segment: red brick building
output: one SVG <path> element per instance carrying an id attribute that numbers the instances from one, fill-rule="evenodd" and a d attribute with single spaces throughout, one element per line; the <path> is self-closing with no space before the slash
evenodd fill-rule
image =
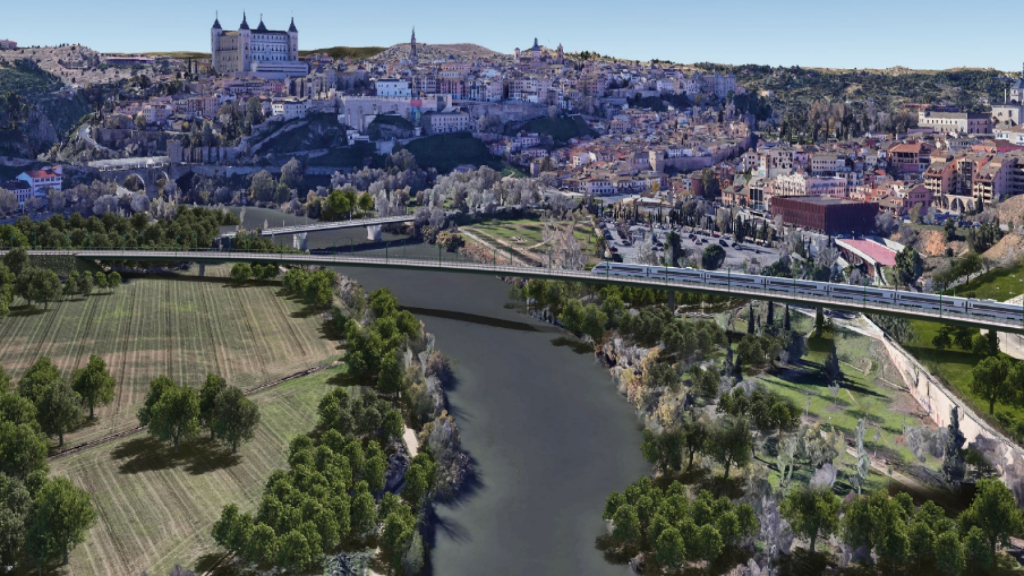
<path id="1" fill-rule="evenodd" d="M 791 197 L 777 197 L 772 200 L 771 209 L 773 217 L 781 215 L 785 223 L 831 234 L 864 233 L 871 231 L 875 228 L 875 218 L 879 210 L 878 204 L 852 201 L 846 199 L 822 196 L 793 196 Z"/>

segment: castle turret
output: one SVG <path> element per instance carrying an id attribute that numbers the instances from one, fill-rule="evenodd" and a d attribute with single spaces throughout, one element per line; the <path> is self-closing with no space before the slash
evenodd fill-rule
<path id="1" fill-rule="evenodd" d="M 220 48 L 220 37 L 223 32 L 221 25 L 219 22 L 219 15 L 215 16 L 215 21 L 211 29 L 211 62 L 215 71 L 219 71 L 218 56 L 218 52 Z"/>
<path id="2" fill-rule="evenodd" d="M 251 31 L 248 24 L 245 12 L 243 12 L 243 21 L 240 26 L 238 33 L 239 39 L 238 56 L 240 60 L 240 65 L 237 69 L 243 72 L 251 72 L 251 55 L 250 51 L 251 41 Z"/>
<path id="3" fill-rule="evenodd" d="M 294 21 L 294 17 L 293 16 L 288 30 L 289 42 L 289 60 L 294 61 L 299 60 L 298 47 L 298 31 Z"/>

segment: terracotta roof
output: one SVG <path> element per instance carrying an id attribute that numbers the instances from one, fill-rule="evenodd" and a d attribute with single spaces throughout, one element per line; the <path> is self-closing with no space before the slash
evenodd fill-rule
<path id="1" fill-rule="evenodd" d="M 861 240 L 844 239 L 835 241 L 838 244 L 848 246 L 867 258 L 884 266 L 895 266 L 895 260 L 896 252 L 889 248 L 876 242 L 868 240 Z"/>

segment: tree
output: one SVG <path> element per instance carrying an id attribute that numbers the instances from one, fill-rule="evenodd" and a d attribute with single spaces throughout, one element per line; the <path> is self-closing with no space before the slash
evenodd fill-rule
<path id="1" fill-rule="evenodd" d="M 211 434 L 211 439 L 217 437 L 214 428 L 214 423 L 216 419 L 216 413 L 218 396 L 227 388 L 226 380 L 218 375 L 208 373 L 205 381 L 199 393 L 200 399 L 200 424 L 205 428 L 209 430 Z"/>
<path id="2" fill-rule="evenodd" d="M 702 453 L 706 450 L 710 435 L 710 431 L 703 421 L 691 416 L 685 419 L 682 424 L 680 430 L 682 447 L 687 453 L 688 462 L 686 470 L 692 469 L 694 458 L 697 453 Z"/>
<path id="3" fill-rule="evenodd" d="M 935 565 L 939 573 L 944 576 L 956 576 L 963 573 L 965 566 L 965 560 L 963 547 L 960 540 L 955 532 L 951 531 L 941 532 L 936 538 L 935 543 Z"/>
<path id="4" fill-rule="evenodd" d="M 37 268 L 32 268 L 25 273 L 28 274 L 26 291 L 23 295 L 31 302 L 44 302 L 44 309 L 48 309 L 48 305 L 50 301 L 59 300 L 63 294 L 63 287 L 57 274 L 52 270 Z"/>
<path id="5" fill-rule="evenodd" d="M 840 499 L 828 489 L 817 489 L 807 488 L 790 492 L 780 505 L 780 514 L 788 521 L 794 532 L 810 539 L 810 552 L 815 552 L 815 545 L 818 537 L 827 537 L 835 533 L 839 524 L 839 511 L 841 503 Z"/>
<path id="6" fill-rule="evenodd" d="M 250 280 L 253 276 L 253 267 L 247 263 L 237 263 L 231 268 L 230 275 L 231 279 L 239 283 L 244 283 Z"/>
<path id="7" fill-rule="evenodd" d="M 176 386 L 176 383 L 168 377 L 161 375 L 151 381 L 143 407 L 139 409 L 137 416 L 141 426 L 147 426 L 152 418 L 152 409 L 162 396 L 164 392 Z"/>
<path id="8" fill-rule="evenodd" d="M 0 419 L 0 473 L 16 478 L 24 479 L 34 472 L 47 470 L 46 458 L 49 446 L 49 442 L 46 436 L 41 431 L 37 422 L 16 422 Z"/>
<path id="9" fill-rule="evenodd" d="M 963 447 L 966 439 L 959 426 L 959 408 L 955 405 L 951 411 L 949 423 L 947 427 L 948 431 L 941 470 L 942 476 L 946 483 L 954 493 L 958 492 L 966 471 Z"/>
<path id="10" fill-rule="evenodd" d="M 656 541 L 656 558 L 659 565 L 665 568 L 673 569 L 680 566 L 685 559 L 686 555 L 686 551 L 683 538 L 678 529 L 674 527 L 670 527 L 661 532 Z"/>
<path id="11" fill-rule="evenodd" d="M 68 554 L 77 545 L 84 541 L 86 533 L 95 523 L 96 515 L 88 492 L 75 486 L 70 480 L 62 477 L 56 477 L 46 481 L 39 490 L 34 500 L 34 508 L 26 539 L 26 547 L 29 555 L 41 565 L 62 559 L 65 565 L 68 561 Z"/>
<path id="12" fill-rule="evenodd" d="M 923 261 L 919 253 L 914 249 L 908 245 L 901 251 L 896 254 L 895 261 L 896 262 L 895 269 L 899 283 L 908 286 L 915 282 L 921 275 L 923 271 Z"/>
<path id="13" fill-rule="evenodd" d="M 426 494 L 429 487 L 429 482 L 426 469 L 418 463 L 413 463 L 405 473 L 405 482 L 401 492 L 401 497 L 413 507 L 413 509 L 418 509 Z"/>
<path id="14" fill-rule="evenodd" d="M 612 519 L 614 526 L 612 534 L 613 540 L 620 546 L 627 549 L 633 549 L 639 546 L 641 535 L 641 527 L 639 518 L 635 507 L 629 504 L 625 504 L 618 507 Z"/>
<path id="15" fill-rule="evenodd" d="M 188 387 L 175 384 L 163 391 L 158 401 L 150 408 L 150 418 L 148 428 L 150 434 L 164 441 L 172 441 L 175 453 L 178 453 L 181 440 L 191 438 L 197 434 L 199 426 L 199 397 L 196 391 Z"/>
<path id="16" fill-rule="evenodd" d="M 367 213 L 373 210 L 374 206 L 374 201 L 373 197 L 368 193 L 364 193 L 360 195 L 358 199 L 357 204 L 358 209 L 362 212 Z"/>
<path id="17" fill-rule="evenodd" d="M 50 435 L 57 435 L 59 439 L 59 447 L 63 447 L 65 434 L 79 426 L 82 422 L 81 403 L 81 397 L 64 380 L 58 380 L 45 389 L 37 406 L 39 423 L 43 431 Z"/>
<path id="18" fill-rule="evenodd" d="M 815 338 L 821 338 L 824 330 L 825 325 L 825 321 L 824 317 L 823 308 L 819 306 L 816 309 L 815 321 L 814 326 L 814 334 Z"/>
<path id="19" fill-rule="evenodd" d="M 356 537 L 360 537 L 368 533 L 373 529 L 377 522 L 375 501 L 367 486 L 366 482 L 361 481 L 357 484 L 354 497 L 352 499 L 350 508 L 351 530 L 352 535 Z"/>
<path id="20" fill-rule="evenodd" d="M 72 296 L 77 295 L 80 289 L 79 286 L 79 277 L 77 272 L 71 272 L 65 282 L 63 293 L 67 296 Z"/>
<path id="21" fill-rule="evenodd" d="M 107 288 L 112 291 L 116 291 L 120 287 L 122 283 L 122 279 L 120 275 L 117 271 L 111 271 L 107 276 Z"/>
<path id="22" fill-rule="evenodd" d="M 983 359 L 972 368 L 972 377 L 971 390 L 989 403 L 990 414 L 994 414 L 994 404 L 998 401 L 1004 401 L 1010 399 L 1014 391 L 1009 380 L 1009 365 L 1002 357 L 992 356 Z"/>
<path id="23" fill-rule="evenodd" d="M 986 478 L 977 481 L 977 491 L 970 507 L 959 516 L 960 530 L 966 534 L 973 528 L 980 529 L 988 548 L 989 557 L 994 560 L 998 546 L 1010 546 L 1010 536 L 1021 536 L 1024 531 L 1024 516 L 1018 507 L 1012 493 L 1000 479 Z"/>
<path id="24" fill-rule="evenodd" d="M 304 170 L 300 162 L 295 158 L 291 158 L 281 169 L 281 175 L 280 182 L 290 189 L 296 189 L 300 187 L 302 183 L 304 174 Z"/>
<path id="25" fill-rule="evenodd" d="M 830 350 L 823 363 L 823 371 L 827 381 L 829 384 L 841 382 L 843 376 L 840 364 L 835 349 Z"/>
<path id="26" fill-rule="evenodd" d="M 238 388 L 230 387 L 221 391 L 216 398 L 215 405 L 215 413 L 212 430 L 217 436 L 230 444 L 233 452 L 237 452 L 239 443 L 244 440 L 249 440 L 253 438 L 255 429 L 260 420 L 260 413 L 257 405 L 246 397 Z"/>
<path id="27" fill-rule="evenodd" d="M 726 258 L 726 252 L 719 244 L 710 244 L 704 251 L 702 257 L 702 268 L 709 270 L 715 270 L 721 267 Z"/>
<path id="28" fill-rule="evenodd" d="M 377 381 L 377 388 L 381 393 L 390 395 L 401 393 L 404 383 L 404 374 L 402 368 L 402 361 L 399 356 L 400 351 L 397 349 L 385 355 L 381 360 L 380 369 Z"/>
<path id="29" fill-rule="evenodd" d="M 88 363 L 85 368 L 74 370 L 71 380 L 73 389 L 80 395 L 90 411 L 89 418 L 94 419 L 94 409 L 96 405 L 105 405 L 113 400 L 116 383 L 111 376 L 103 359 L 95 355 L 91 355 Z"/>
<path id="30" fill-rule="evenodd" d="M 0 474 L 0 566 L 14 566 L 22 555 L 25 538 L 25 525 L 31 511 L 32 502 L 30 494 L 22 482 L 16 479 Z"/>
<path id="31" fill-rule="evenodd" d="M 24 374 L 18 383 L 17 391 L 19 395 L 28 399 L 37 406 L 43 397 L 45 390 L 55 383 L 62 381 L 60 373 L 48 357 L 43 356 L 38 359 Z"/>
<path id="32" fill-rule="evenodd" d="M 752 447 L 752 438 L 747 420 L 742 418 L 719 421 L 712 430 L 708 442 L 710 454 L 718 463 L 725 467 L 724 478 L 728 479 L 731 467 L 735 465 L 741 467 L 745 466 L 750 460 Z"/>
<path id="33" fill-rule="evenodd" d="M 93 292 L 94 286 L 94 282 L 93 275 L 87 271 L 84 271 L 81 276 L 79 286 L 79 293 L 85 297 L 89 296 Z"/>
<path id="34" fill-rule="evenodd" d="M 276 184 L 272 175 L 267 170 L 263 170 L 253 175 L 250 184 L 250 195 L 251 199 L 254 203 L 267 202 L 272 202 L 275 192 Z"/>
<path id="35" fill-rule="evenodd" d="M 107 276 L 101 271 L 95 271 L 95 285 L 97 290 L 106 290 L 108 286 Z"/>

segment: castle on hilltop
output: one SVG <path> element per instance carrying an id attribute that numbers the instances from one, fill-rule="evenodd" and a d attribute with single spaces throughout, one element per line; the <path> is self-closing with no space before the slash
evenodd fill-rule
<path id="1" fill-rule="evenodd" d="M 219 74 L 253 75 L 266 78 L 281 79 L 291 76 L 304 76 L 308 74 L 308 65 L 299 60 L 298 39 L 298 32 L 293 19 L 287 31 L 270 30 L 264 24 L 261 15 L 258 27 L 254 30 L 250 29 L 244 12 L 243 19 L 238 31 L 224 31 L 217 17 L 211 29 L 211 52 L 213 69 Z"/>

